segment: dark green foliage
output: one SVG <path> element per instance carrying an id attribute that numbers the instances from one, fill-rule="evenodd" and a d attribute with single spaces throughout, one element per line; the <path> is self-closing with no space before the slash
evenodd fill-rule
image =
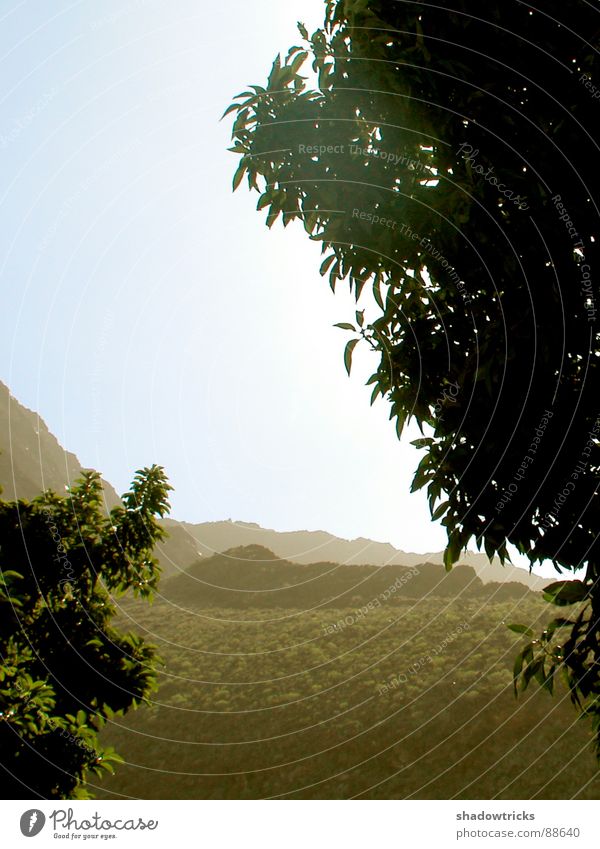
<path id="1" fill-rule="evenodd" d="M 596 132 L 600 19 L 591 3 L 547 0 L 532 7 L 517 1 L 483 4 L 470 0 L 433 4 L 379 0 L 327 2 L 325 26 L 275 62 L 265 87 L 253 86 L 235 99 L 234 151 L 242 156 L 233 187 L 247 174 L 249 187 L 260 193 L 258 209 L 267 209 L 267 223 L 300 219 L 311 238 L 320 242 L 325 256 L 321 269 L 333 287 L 346 280 L 363 307 L 352 322 L 339 323 L 352 336 L 343 357 L 349 372 L 355 343 L 363 340 L 379 357 L 371 379 L 373 398 L 386 397 L 399 435 L 412 417 L 425 435 L 418 445 L 425 452 L 415 474 L 413 489 L 427 488 L 431 512 L 447 528 L 446 566 L 450 568 L 470 540 L 504 560 L 508 541 L 534 562 L 550 558 L 558 569 L 586 570 L 582 583 L 589 602 L 569 644 L 575 654 L 564 657 L 574 700 L 598 718 L 600 689 L 600 497 L 600 412 L 597 266 L 600 242 Z M 532 676 L 547 686 L 546 669 L 535 658 Z M 300 76 L 305 52 L 318 79 Z"/>
<path id="2" fill-rule="evenodd" d="M 107 721 L 144 701 L 155 685 L 156 650 L 137 635 L 116 630 L 110 623 L 117 609 L 113 600 L 131 589 L 141 599 L 152 599 L 160 574 L 152 553 L 155 542 L 165 535 L 154 518 L 167 513 L 169 488 L 162 468 L 155 466 L 137 472 L 130 491 L 123 496 L 123 505 L 104 513 L 100 475 L 88 471 L 64 498 L 49 491 L 30 501 L 0 502 L 0 765 L 0 783 L 3 798 L 86 798 L 83 782 L 90 771 L 101 775 L 122 759 L 111 749 L 99 744 L 97 732 Z"/>
<path id="3" fill-rule="evenodd" d="M 522 600 L 482 602 L 463 589 L 454 598 L 433 593 L 417 599 L 397 595 L 361 616 L 353 603 L 314 610 L 294 608 L 221 607 L 189 601 L 183 610 L 159 599 L 149 612 L 129 603 L 123 613 L 157 641 L 166 664 L 159 674 L 160 689 L 153 704 L 105 727 L 101 739 L 117 748 L 128 761 L 98 789 L 106 799 L 116 794 L 145 798 L 352 798 L 458 798 L 465 799 L 598 798 L 600 787 L 593 758 L 580 755 L 594 750 L 591 730 L 573 714 L 566 689 L 559 680 L 552 703 L 540 692 L 526 692 L 515 710 L 510 665 L 519 638 L 504 625 L 516 618 L 538 631 L 547 617 L 547 606 L 538 596 L 521 588 Z M 317 579 L 323 597 L 333 595 L 332 575 Z"/>

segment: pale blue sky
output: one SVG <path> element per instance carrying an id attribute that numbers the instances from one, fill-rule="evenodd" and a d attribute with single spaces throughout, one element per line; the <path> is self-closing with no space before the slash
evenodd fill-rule
<path id="1" fill-rule="evenodd" d="M 243 189 L 232 195 L 230 182 L 237 158 L 227 151 L 231 124 L 217 121 L 235 93 L 264 80 L 276 53 L 297 42 L 298 8 L 310 30 L 321 24 L 323 1 L 226 0 L 209 6 L 188 0 L 168 4 L 163 0 L 46 2 L 0 4 L 0 136 L 2 228 L 0 246 L 4 308 L 0 317 L 1 377 L 20 401 L 39 411 L 62 443 L 124 491 L 134 469 L 155 462 L 165 465 L 173 486 L 173 517 L 193 521 L 235 518 L 279 529 L 323 529 L 345 537 L 367 536 L 413 551 L 440 550 L 446 540 L 441 526 L 431 524 L 424 494 L 409 496 L 410 481 L 419 456 L 411 446 L 398 444 L 385 401 L 369 407 L 370 388 L 363 386 L 373 364 L 366 352 L 349 380 L 341 362 L 346 335 L 332 324 L 353 317 L 353 303 L 347 296 L 333 294 L 318 273 L 319 250 L 298 227 L 267 229 L 255 209 L 256 198 Z"/>

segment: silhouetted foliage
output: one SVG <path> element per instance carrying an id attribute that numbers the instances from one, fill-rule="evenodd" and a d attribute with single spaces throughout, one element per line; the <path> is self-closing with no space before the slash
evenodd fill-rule
<path id="1" fill-rule="evenodd" d="M 363 308 L 339 327 L 353 334 L 343 356 L 349 372 L 356 343 L 365 342 L 379 357 L 371 380 L 374 398 L 387 397 L 399 436 L 406 422 L 414 417 L 424 435 L 416 444 L 425 451 L 414 478 L 413 489 L 427 488 L 433 519 L 440 519 L 448 531 L 447 566 L 451 567 L 470 540 L 504 560 L 508 541 L 533 562 L 550 559 L 559 570 L 586 570 L 575 590 L 558 586 L 546 597 L 558 605 L 585 602 L 577 617 L 562 621 L 523 650 L 514 672 L 526 685 L 532 676 L 550 689 L 556 671 L 565 672 L 574 702 L 592 716 L 597 731 L 600 717 L 600 551 L 599 468 L 600 464 L 599 341 L 597 320 L 598 190 L 596 131 L 600 96 L 597 43 L 600 30 L 598 11 L 588 2 L 488 3 L 460 0 L 433 4 L 379 0 L 327 2 L 324 28 L 311 35 L 299 24 L 303 44 L 276 59 L 265 86 L 250 86 L 227 111 L 235 113 L 233 150 L 241 156 L 233 188 L 247 176 L 249 186 L 260 194 L 258 209 L 266 209 L 268 227 L 281 215 L 284 226 L 297 217 L 325 254 L 321 269 L 333 287 L 346 280 Z M 300 75 L 311 59 L 313 76 Z"/>
<path id="2" fill-rule="evenodd" d="M 123 505 L 104 513 L 100 475 L 88 472 L 63 498 L 50 491 L 30 501 L 0 502 L 0 753 L 2 797 L 85 798 L 84 779 L 90 773 L 113 772 L 113 764 L 122 760 L 114 751 L 99 744 L 97 732 L 105 723 L 146 699 L 155 685 L 155 648 L 134 634 L 121 632 L 110 625 L 117 608 L 112 600 L 130 590 L 143 599 L 151 599 L 160 574 L 152 553 L 155 542 L 165 535 L 155 518 L 168 512 L 168 484 L 162 467 L 155 466 L 137 472 L 130 491 L 122 497 Z"/>

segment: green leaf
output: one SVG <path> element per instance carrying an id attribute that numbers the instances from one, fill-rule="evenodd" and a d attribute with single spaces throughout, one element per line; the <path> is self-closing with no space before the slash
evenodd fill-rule
<path id="1" fill-rule="evenodd" d="M 353 352 L 355 348 L 359 341 L 359 339 L 353 339 L 348 342 L 345 348 L 344 355 L 344 364 L 348 375 L 350 375 L 352 363 Z"/>
<path id="2" fill-rule="evenodd" d="M 382 298 L 380 282 L 378 278 L 376 278 L 373 284 L 373 295 L 376 302 L 379 307 L 383 310 L 384 308 L 383 298 Z"/>
<path id="3" fill-rule="evenodd" d="M 344 330 L 347 330 L 355 332 L 356 328 L 352 324 L 345 322 L 341 322 L 333 325 L 335 327 L 337 327 Z"/>
<path id="4" fill-rule="evenodd" d="M 429 437 L 420 438 L 412 441 L 409 443 L 419 449 L 429 446 L 434 444 L 434 439 Z"/>
<path id="5" fill-rule="evenodd" d="M 332 254 L 325 259 L 321 265 L 320 270 L 320 275 L 324 275 L 330 267 L 332 263 L 336 260 L 336 254 Z"/>
<path id="6" fill-rule="evenodd" d="M 458 561 L 462 550 L 462 539 L 460 531 L 456 530 L 451 533 L 450 535 L 448 544 L 444 552 L 444 563 L 446 571 L 450 571 L 454 563 Z"/>
<path id="7" fill-rule="evenodd" d="M 229 114 L 234 111 L 239 110 L 242 108 L 242 104 L 234 103 L 232 103 L 224 112 L 220 120 L 222 120 Z"/>
<path id="8" fill-rule="evenodd" d="M 444 550 L 443 561 L 446 571 L 450 571 L 453 565 L 457 558 L 453 556 L 454 554 L 449 543 Z"/>
<path id="9" fill-rule="evenodd" d="M 552 664 L 549 669 L 544 680 L 543 685 L 552 696 L 553 692 L 554 680 L 554 676 L 556 668 L 556 664 Z"/>
<path id="10" fill-rule="evenodd" d="M 339 269 L 340 265 L 339 260 L 336 259 L 336 261 L 332 267 L 330 271 L 329 278 L 329 284 L 332 291 L 335 291 L 335 284 L 337 279 L 339 275 Z"/>
<path id="11" fill-rule="evenodd" d="M 432 514 L 432 520 L 436 520 L 440 518 L 446 511 L 450 503 L 449 501 L 445 501 L 438 506 L 436 510 Z"/>
<path id="12" fill-rule="evenodd" d="M 308 52 L 303 52 L 298 54 L 291 64 L 290 69 L 295 76 L 304 62 L 308 56 Z"/>
<path id="13" fill-rule="evenodd" d="M 12 578 L 16 578 L 21 579 L 23 578 L 22 574 L 16 571 L 12 570 L 2 570 L 0 573 L 0 579 Z"/>
<path id="14" fill-rule="evenodd" d="M 505 561 L 508 559 L 510 560 L 506 547 L 506 542 L 504 542 L 497 548 L 497 554 L 499 558 L 502 565 L 504 566 Z"/>
<path id="15" fill-rule="evenodd" d="M 565 627 L 571 626 L 576 623 L 572 620 L 566 619 L 558 617 L 553 620 L 547 625 L 547 630 L 552 634 L 556 630 Z"/>
<path id="16" fill-rule="evenodd" d="M 247 167 L 243 159 L 239 165 L 234 175 L 233 182 L 233 191 L 235 191 L 239 186 L 244 175 L 247 170 Z"/>
<path id="17" fill-rule="evenodd" d="M 318 86 L 321 90 L 329 87 L 328 78 L 331 72 L 333 67 L 332 62 L 327 64 L 322 64 L 319 69 L 318 76 Z"/>
<path id="18" fill-rule="evenodd" d="M 270 189 L 261 195 L 257 204 L 257 210 L 260 211 L 271 203 L 273 197 L 272 192 Z"/>
<path id="19" fill-rule="evenodd" d="M 279 54 L 278 54 L 275 59 L 270 73 L 268 79 L 267 88 L 270 89 L 278 88 L 279 79 L 281 68 L 281 58 Z"/>
<path id="20" fill-rule="evenodd" d="M 362 328 L 364 324 L 364 310 L 360 311 L 356 311 L 355 316 L 356 316 L 356 320 L 359 327 Z"/>
<path id="21" fill-rule="evenodd" d="M 534 633 L 530 627 L 520 624 L 507 624 L 508 629 L 516 633 L 521 634 L 525 634 L 526 636 L 533 637 Z"/>
<path id="22" fill-rule="evenodd" d="M 115 763 L 121 764 L 125 763 L 124 758 L 120 755 L 111 747 L 108 747 L 102 754 L 103 760 L 108 761 Z"/>
<path id="23" fill-rule="evenodd" d="M 538 658 L 530 663 L 525 669 L 522 675 L 522 684 L 521 689 L 523 693 L 526 690 L 532 678 L 536 677 L 543 682 L 544 678 L 544 658 Z"/>
<path id="24" fill-rule="evenodd" d="M 513 669 L 513 684 L 514 694 L 516 698 L 518 696 L 517 683 L 523 667 L 524 660 L 524 656 L 523 652 L 519 652 L 515 658 Z"/>
<path id="25" fill-rule="evenodd" d="M 273 203 L 267 216 L 266 222 L 266 226 L 270 229 L 280 214 L 282 209 L 275 203 Z"/>
<path id="26" fill-rule="evenodd" d="M 307 213 L 303 213 L 304 225 L 305 231 L 310 235 L 313 231 L 318 219 L 318 212 L 315 210 Z"/>
<path id="27" fill-rule="evenodd" d="M 405 423 L 408 415 L 404 412 L 399 412 L 396 418 L 396 426 L 395 424 L 396 430 L 397 438 L 400 439 L 402 434 Z"/>
<path id="28" fill-rule="evenodd" d="M 496 551 L 496 541 L 487 536 L 484 539 L 484 549 L 487 557 L 491 561 Z"/>
<path id="29" fill-rule="evenodd" d="M 545 600 L 558 606 L 562 606 L 569 605 L 584 601 L 588 595 L 588 589 L 582 581 L 573 580 L 571 581 L 558 581 L 544 588 L 543 592 L 543 596 Z"/>

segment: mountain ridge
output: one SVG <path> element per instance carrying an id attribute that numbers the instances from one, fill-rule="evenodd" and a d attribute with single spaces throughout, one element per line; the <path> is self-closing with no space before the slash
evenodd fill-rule
<path id="1" fill-rule="evenodd" d="M 391 543 L 374 541 L 364 537 L 347 540 L 324 531 L 278 531 L 262 527 L 256 523 L 229 520 L 204 523 L 177 522 L 195 541 L 204 557 L 223 551 L 228 547 L 257 544 L 273 551 L 278 557 L 300 563 L 308 564 L 323 560 L 349 565 L 390 565 L 417 566 L 427 562 L 437 565 L 443 564 L 443 552 L 412 553 L 397 549 Z M 467 551 L 462 554 L 458 565 L 471 566 L 483 583 L 500 583 L 519 582 L 535 590 L 543 588 L 550 580 L 509 564 L 503 566 L 496 557 L 490 564 L 486 555 Z M 173 520 L 166 520 L 165 525 L 168 531 Z"/>
<path id="2" fill-rule="evenodd" d="M 87 467 L 83 467 L 75 454 L 63 448 L 40 415 L 19 402 L 4 383 L 0 381 L 0 484 L 2 488 L 2 496 L 5 500 L 32 499 L 46 489 L 52 489 L 60 494 L 67 486 L 72 485 Z M 103 479 L 102 483 L 106 504 L 109 510 L 121 501 L 110 483 Z"/>
<path id="3" fill-rule="evenodd" d="M 365 613 L 383 605 L 396 605 L 433 597 L 477 600 L 482 604 L 488 601 L 520 601 L 531 596 L 531 590 L 520 582 L 483 583 L 471 566 L 459 565 L 448 572 L 441 564 L 423 563 L 413 566 L 390 564 L 378 566 L 372 564 L 354 565 L 323 561 L 306 564 L 278 558 L 273 552 L 258 544 L 238 546 L 199 560 L 186 570 L 161 582 L 160 601 L 175 604 L 183 611 L 211 608 L 222 609 L 268 609 L 312 611 L 326 607 L 360 610 Z"/>

